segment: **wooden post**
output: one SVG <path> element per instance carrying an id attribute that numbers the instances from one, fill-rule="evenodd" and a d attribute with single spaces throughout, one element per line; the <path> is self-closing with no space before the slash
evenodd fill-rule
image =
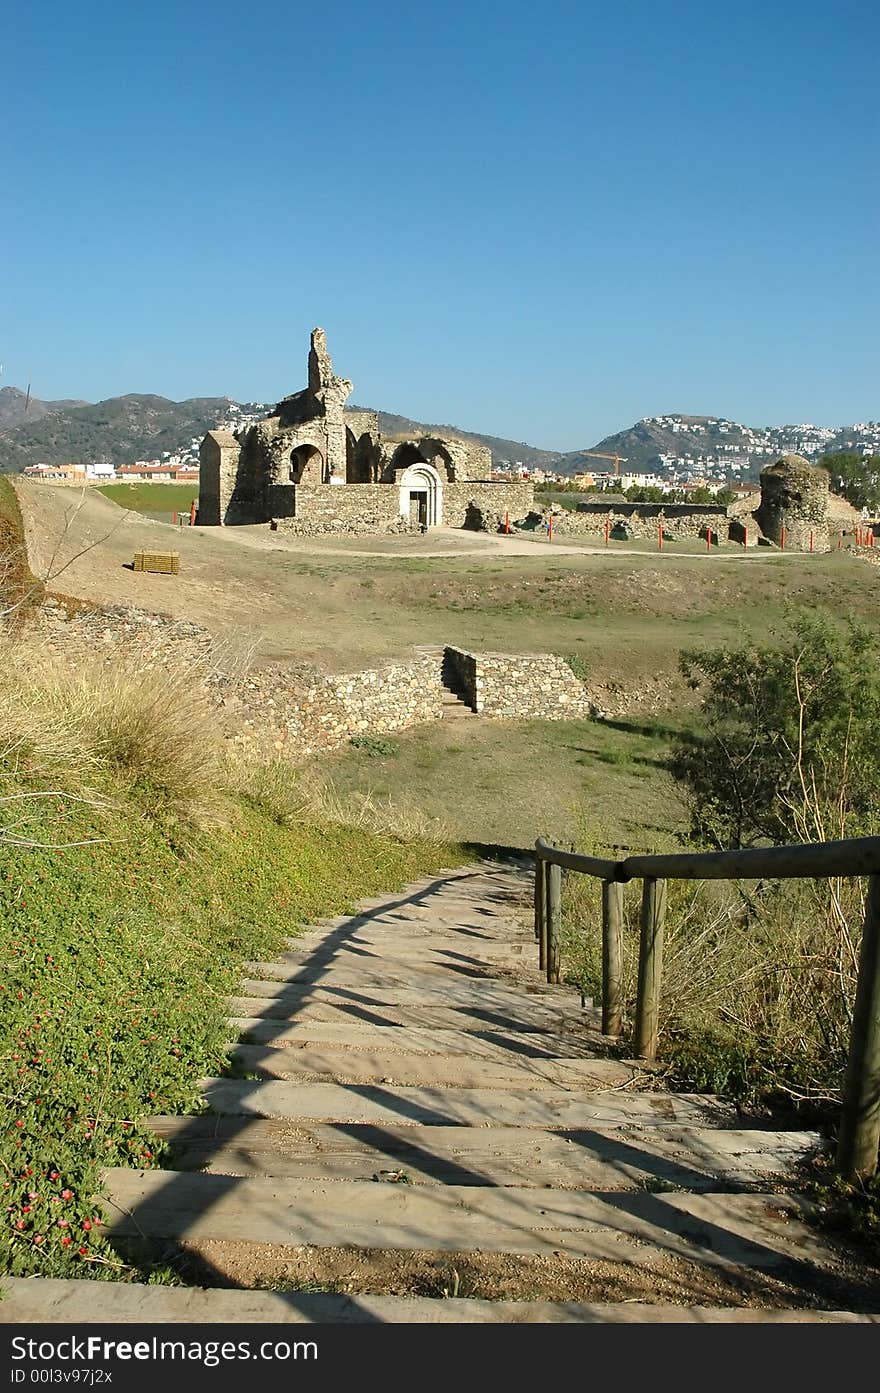
<path id="1" fill-rule="evenodd" d="M 562 867 L 550 861 L 547 866 L 547 912 L 546 916 L 547 938 L 546 969 L 548 983 L 558 983 L 560 979 L 561 931 Z"/>
<path id="2" fill-rule="evenodd" d="M 659 1029 L 659 1015 L 662 975 L 663 940 L 666 905 L 666 881 L 646 877 L 643 883 L 636 1020 L 635 1054 L 652 1062 L 656 1057 Z"/>
<path id="3" fill-rule="evenodd" d="M 602 1033 L 607 1036 L 619 1037 L 622 1027 L 622 1003 L 623 999 L 622 964 L 623 885 L 617 882 L 603 881 L 602 886 Z"/>
<path id="4" fill-rule="evenodd" d="M 880 875 L 870 875 L 861 952 L 837 1152 L 837 1167 L 847 1179 L 872 1176 L 877 1168 L 880 1143 Z"/>
<path id="5" fill-rule="evenodd" d="M 546 893 L 545 883 L 546 873 L 546 863 L 541 859 L 536 859 L 535 872 L 534 905 L 535 935 L 539 948 L 539 970 L 544 971 L 546 967 L 545 899 Z"/>

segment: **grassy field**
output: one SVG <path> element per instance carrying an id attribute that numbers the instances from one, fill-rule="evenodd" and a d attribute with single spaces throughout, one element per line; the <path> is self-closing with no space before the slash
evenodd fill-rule
<path id="1" fill-rule="evenodd" d="M 357 794 L 409 803 L 458 840 L 529 848 L 540 834 L 562 841 L 589 838 L 638 851 L 670 846 L 687 819 L 673 784 L 662 768 L 671 729 L 663 723 L 575 721 L 494 721 L 474 718 L 425 726 L 354 746 L 312 764 L 316 779 L 329 779 L 341 795 Z"/>
<path id="2" fill-rule="evenodd" d="M 149 483 L 132 482 L 112 484 L 102 487 L 97 491 L 121 507 L 146 514 L 179 512 L 188 512 L 193 499 L 198 499 L 198 484 Z"/>
<path id="3" fill-rule="evenodd" d="M 66 592 L 105 603 L 142 605 L 202 624 L 222 638 L 256 644 L 256 661 L 309 660 L 328 670 L 350 670 L 409 655 L 415 645 L 448 643 L 482 650 L 576 654 L 598 682 L 631 686 L 659 674 L 674 674 L 680 648 L 766 635 L 791 602 L 825 606 L 878 626 L 878 571 L 846 553 L 811 556 L 690 552 L 639 553 L 631 543 L 608 550 L 556 552 L 545 542 L 522 543 L 523 554 L 506 554 L 493 539 L 442 533 L 445 554 L 432 556 L 433 537 L 405 538 L 399 549 L 388 539 L 375 539 L 373 554 L 361 555 L 370 539 L 338 545 L 339 555 L 311 539 L 283 539 L 263 528 L 169 529 L 90 492 L 82 511 L 71 521 L 72 491 L 18 485 L 30 528 L 29 543 L 35 571 L 46 565 L 67 521 L 63 558 L 85 544 L 92 549 L 71 564 L 62 581 Z M 127 570 L 134 548 L 168 548 L 171 535 L 182 560 L 180 577 L 156 576 Z"/>

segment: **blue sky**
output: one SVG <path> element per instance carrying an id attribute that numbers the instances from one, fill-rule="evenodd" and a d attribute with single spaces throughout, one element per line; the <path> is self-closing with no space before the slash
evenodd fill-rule
<path id="1" fill-rule="evenodd" d="M 355 380 L 354 402 L 565 450 L 587 445 L 643 416 L 668 411 L 721 414 L 753 424 L 841 423 L 878 417 L 878 126 L 876 88 L 880 9 L 864 0 L 740 3 L 447 0 L 444 6 L 343 0 L 325 8 L 313 3 L 46 3 L 36 0 L 6 12 L 2 92 L 4 216 L 0 222 L 0 385 L 31 385 L 35 396 L 97 399 L 131 391 L 273 400 L 304 385 L 308 330 L 323 325 L 337 371 Z"/>

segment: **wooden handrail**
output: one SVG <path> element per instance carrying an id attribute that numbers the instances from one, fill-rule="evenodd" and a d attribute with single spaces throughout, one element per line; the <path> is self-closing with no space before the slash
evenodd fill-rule
<path id="1" fill-rule="evenodd" d="M 880 873 L 880 836 L 826 842 L 699 853 L 680 853 L 630 856 L 617 861 L 564 851 L 539 838 L 534 852 L 537 858 L 604 880 L 623 882 L 638 878 L 701 880 L 710 879 L 812 878 L 859 876 Z"/>
<path id="2" fill-rule="evenodd" d="M 535 845 L 535 931 L 540 947 L 540 966 L 550 981 L 559 982 L 561 945 L 561 886 L 563 869 L 588 875 L 602 881 L 602 1032 L 613 1037 L 620 1034 L 622 1022 L 621 884 L 639 877 L 645 882 L 642 902 L 635 1037 L 636 1053 L 651 1061 L 656 1055 L 662 979 L 662 957 L 667 879 L 774 879 L 870 876 L 837 1152 L 837 1168 L 848 1178 L 872 1176 L 877 1169 L 880 1140 L 880 836 L 819 843 L 701 853 L 638 855 L 616 860 L 588 856 L 558 848 L 539 838 Z"/>

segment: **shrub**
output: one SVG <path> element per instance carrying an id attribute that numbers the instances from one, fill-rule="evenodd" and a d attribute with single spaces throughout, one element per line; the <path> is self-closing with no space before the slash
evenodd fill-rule
<path id="1" fill-rule="evenodd" d="M 369 757 L 392 757 L 400 753 L 400 744 L 393 740 L 368 734 L 350 736 L 350 744 L 355 748 L 361 751 Z"/>
<path id="2" fill-rule="evenodd" d="M 880 715 L 880 670 L 875 655 L 875 640 L 865 627 L 851 620 L 842 628 L 823 616 L 802 612 L 791 617 L 787 639 L 778 647 L 704 650 L 682 654 L 681 667 L 689 685 L 700 694 L 702 729 L 674 742 L 669 771 L 683 786 L 690 804 L 692 839 L 718 847 L 826 839 L 871 832 L 876 814 L 876 788 L 880 770 L 880 749 L 876 737 Z"/>

